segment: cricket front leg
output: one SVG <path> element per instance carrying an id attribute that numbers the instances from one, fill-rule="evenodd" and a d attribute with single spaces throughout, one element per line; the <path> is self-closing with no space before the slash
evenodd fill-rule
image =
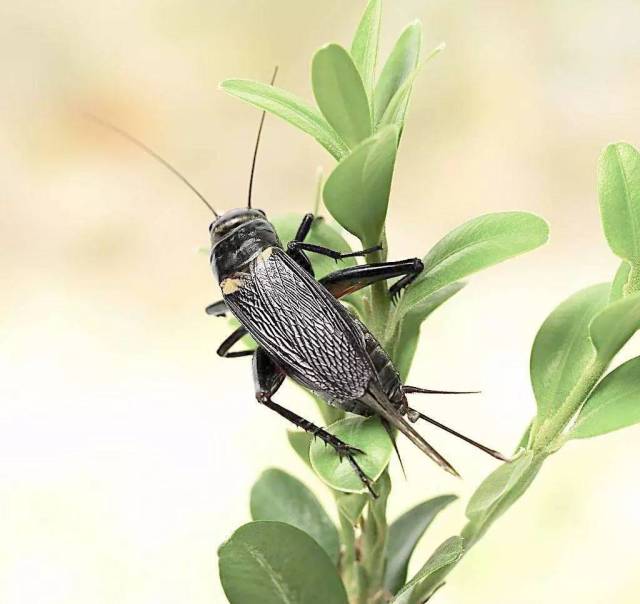
<path id="1" fill-rule="evenodd" d="M 221 316 L 225 316 L 229 312 L 225 300 L 220 300 L 211 304 L 205 308 L 205 312 L 209 315 L 220 317 Z"/>
<path id="2" fill-rule="evenodd" d="M 232 332 L 221 344 L 217 350 L 218 355 L 225 358 L 236 358 L 254 355 L 255 350 L 251 350 L 231 351 L 230 349 L 247 334 L 247 329 L 241 326 Z"/>
<path id="3" fill-rule="evenodd" d="M 374 498 L 378 497 L 374 490 L 372 481 L 364 472 L 355 459 L 355 454 L 365 454 L 362 450 L 349 445 L 327 431 L 273 401 L 272 397 L 280 387 L 286 376 L 285 372 L 274 362 L 262 348 L 258 348 L 253 359 L 253 369 L 255 389 L 255 394 L 257 401 L 274 411 L 298 427 L 318 438 L 333 448 L 341 459 L 346 458 L 358 476 L 360 480 Z"/>

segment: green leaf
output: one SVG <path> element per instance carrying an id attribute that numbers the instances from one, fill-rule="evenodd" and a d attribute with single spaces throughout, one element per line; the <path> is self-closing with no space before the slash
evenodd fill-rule
<path id="1" fill-rule="evenodd" d="M 333 523 L 314 494 L 301 482 L 284 471 L 276 469 L 269 469 L 264 471 L 251 490 L 250 502 L 251 516 L 254 521 L 277 521 L 284 522 L 302 530 L 314 539 L 322 547 L 333 562 L 337 565 L 339 549 L 339 540 L 338 533 Z"/>
<path id="2" fill-rule="evenodd" d="M 617 353 L 621 349 L 640 327 L 640 293 L 635 293 L 608 305 L 593 318 L 590 327 L 590 334 L 599 359 L 606 365 L 610 362 Z"/>
<path id="3" fill-rule="evenodd" d="M 351 149 L 371 135 L 372 131 L 368 97 L 358 70 L 348 52 L 338 44 L 330 44 L 317 51 L 312 61 L 312 85 L 317 104 L 327 121 L 335 130 Z"/>
<path id="4" fill-rule="evenodd" d="M 336 495 L 336 500 L 339 511 L 350 523 L 351 525 L 356 526 L 361 516 L 365 506 L 369 499 L 369 495 L 362 493 L 344 493 L 338 492 Z"/>
<path id="5" fill-rule="evenodd" d="M 378 125 L 392 98 L 414 71 L 418 65 L 422 39 L 422 25 L 417 21 L 407 26 L 398 39 L 384 66 L 376 86 L 374 94 L 374 123 Z"/>
<path id="6" fill-rule="evenodd" d="M 291 525 L 279 522 L 261 521 L 243 525 L 218 549 L 220 578 L 227 598 L 231 604 L 348 604 L 344 587 L 332 562 L 323 549 L 307 534 Z"/>
<path id="7" fill-rule="evenodd" d="M 226 92 L 258 108 L 266 111 L 283 119 L 314 138 L 338 160 L 345 156 L 348 152 L 348 148 L 345 143 L 318 111 L 291 93 L 270 85 L 254 81 L 238 79 L 230 79 L 222 82 L 220 87 Z"/>
<path id="8" fill-rule="evenodd" d="M 517 445 L 513 454 L 517 454 L 521 449 L 526 449 L 529 443 L 531 433 L 535 419 L 535 417 L 527 426 Z"/>
<path id="9" fill-rule="evenodd" d="M 627 261 L 622 261 L 617 271 L 611 286 L 611 289 L 609 299 L 611 303 L 624 297 L 624 288 L 628 282 L 631 270 L 631 266 Z"/>
<path id="10" fill-rule="evenodd" d="M 310 467 L 309 451 L 312 439 L 312 437 L 309 433 L 298 431 L 292 431 L 288 430 L 286 435 L 291 446 L 301 459 Z"/>
<path id="11" fill-rule="evenodd" d="M 401 516 L 390 525 L 387 548 L 387 562 L 384 582 L 385 588 L 394 595 L 405 583 L 410 558 L 419 540 L 438 513 L 457 498 L 455 495 L 444 495 L 426 501 L 416 506 Z"/>
<path id="12" fill-rule="evenodd" d="M 404 586 L 393 600 L 391 604 L 413 604 L 417 602 L 423 602 L 441 583 L 443 577 L 451 566 L 456 564 L 465 553 L 464 540 L 461 536 L 452 536 L 439 546 L 418 573 Z"/>
<path id="13" fill-rule="evenodd" d="M 352 252 L 351 248 L 337 228 L 322 218 L 316 218 L 305 241 L 342 252 Z M 286 247 L 287 243 L 293 239 L 304 215 L 297 213 L 288 213 L 273 218 L 272 220 L 282 244 Z M 344 268 L 355 265 L 357 261 L 353 258 L 348 258 L 341 260 L 339 265 L 332 259 L 319 254 L 309 253 L 308 256 L 312 264 L 317 280 L 339 268 Z"/>
<path id="14" fill-rule="evenodd" d="M 484 480 L 473 494 L 468 503 L 465 515 L 473 522 L 480 521 L 496 511 L 528 469 L 533 461 L 533 454 L 530 450 L 526 452 L 511 462 L 502 464 Z"/>
<path id="15" fill-rule="evenodd" d="M 364 86 L 370 99 L 372 96 L 375 70 L 378 52 L 379 36 L 381 17 L 381 0 L 370 0 L 363 14 L 353 39 L 351 47 L 351 56 L 361 76 Z"/>
<path id="16" fill-rule="evenodd" d="M 610 247 L 616 255 L 634 265 L 640 264 L 640 153 L 631 145 L 624 143 L 610 144 L 602 154 L 599 161 L 598 180 L 599 200 L 604 232 Z"/>
<path id="17" fill-rule="evenodd" d="M 355 459 L 368 477 L 373 481 L 377 480 L 388 464 L 392 450 L 392 441 L 377 417 L 365 418 L 357 416 L 350 416 L 332 424 L 327 430 L 346 443 L 364 451 L 366 455 L 356 454 Z M 340 459 L 336 452 L 330 446 L 326 445 L 319 439 L 315 439 L 311 446 L 310 453 L 310 458 L 313 469 L 324 482 L 335 490 L 354 493 L 365 493 L 366 489 L 351 466 L 346 458 Z"/>
<path id="18" fill-rule="evenodd" d="M 584 289 L 573 295 L 558 306 L 543 323 L 534 341 L 530 361 L 530 374 L 538 408 L 538 421 L 542 421 L 553 414 L 562 404 L 582 375 L 585 369 L 595 357 L 595 350 L 589 334 L 589 326 L 592 320 L 607 304 L 609 284 L 601 284 Z"/>
<path id="19" fill-rule="evenodd" d="M 408 76 L 392 97 L 377 125 L 380 127 L 391 124 L 395 124 L 402 128 L 415 79 L 422 66 L 421 64 Z M 423 64 L 432 59 L 444 49 L 446 45 L 442 44 L 437 47 L 424 59 Z"/>
<path id="20" fill-rule="evenodd" d="M 407 377 L 417 346 L 420 335 L 420 329 L 423 322 L 439 307 L 464 288 L 465 283 L 459 282 L 450 284 L 427 296 L 422 302 L 419 309 L 414 312 L 410 312 L 404 317 L 397 337 L 393 355 L 394 363 L 403 380 Z"/>
<path id="21" fill-rule="evenodd" d="M 395 127 L 387 127 L 355 148 L 352 153 L 337 166 L 328 178 L 324 188 L 324 198 L 325 206 L 338 223 L 351 233 L 359 238 L 365 247 L 375 246 L 380 243 L 387 210 L 396 154 L 396 147 L 398 131 Z"/>
<path id="22" fill-rule="evenodd" d="M 575 424 L 570 433 L 570 438 L 588 438 L 623 428 L 640 422 L 640 356 L 625 363 L 607 375 L 596 387 L 581 410 Z"/>
<path id="23" fill-rule="evenodd" d="M 415 282 L 408 287 L 398 307 L 398 318 L 410 312 L 420 312 L 431 294 L 443 287 L 476 272 L 505 260 L 536 248 L 548 240 L 548 227 L 545 221 L 535 215 L 523 212 L 504 212 L 483 215 L 467 222 L 452 231 L 437 243 L 424 258 L 425 269 Z"/>

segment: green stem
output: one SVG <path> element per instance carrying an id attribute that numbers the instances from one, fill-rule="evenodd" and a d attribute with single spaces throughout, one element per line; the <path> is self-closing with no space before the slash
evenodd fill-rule
<path id="1" fill-rule="evenodd" d="M 536 429 L 530 440 L 532 449 L 536 452 L 543 451 L 550 452 L 555 449 L 553 445 L 561 438 L 564 431 L 581 407 L 588 396 L 608 367 L 608 362 L 603 362 L 597 357 L 589 364 L 578 381 L 556 413 L 552 415 L 541 423 Z"/>
<path id="2" fill-rule="evenodd" d="M 372 332 L 380 341 L 384 341 L 384 336 L 391 308 L 388 289 L 386 281 L 379 281 L 370 286 L 371 294 L 370 314 L 368 318 L 367 325 Z M 366 256 L 366 264 L 384 262 L 387 256 L 387 244 L 386 233 L 383 232 L 381 243 L 383 247 L 382 251 L 375 252 Z"/>
<path id="3" fill-rule="evenodd" d="M 363 591 L 362 578 L 358 565 L 356 551 L 356 545 L 355 530 L 350 521 L 338 510 L 340 524 L 341 546 L 340 569 L 340 573 L 347 592 L 350 598 L 350 604 L 360 604 L 360 595 Z"/>
<path id="4" fill-rule="evenodd" d="M 391 490 L 391 483 L 387 469 L 376 483 L 379 494 L 378 499 L 369 501 L 368 514 L 364 523 L 361 541 L 361 552 L 362 566 L 366 574 L 368 587 L 365 602 L 369 604 L 376 604 L 383 602 L 384 584 L 384 576 L 386 560 L 386 547 L 388 532 L 388 526 L 386 516 L 388 498 Z"/>
<path id="5" fill-rule="evenodd" d="M 596 357 L 585 369 L 578 381 L 556 413 L 538 426 L 534 425 L 527 449 L 533 452 L 532 461 L 526 470 L 509 490 L 501 494 L 500 499 L 486 516 L 467 523 L 461 532 L 461 536 L 465 539 L 465 553 L 477 543 L 498 518 L 512 506 L 526 491 L 532 483 L 547 458 L 561 447 L 565 440 L 564 435 L 567 427 L 580 409 L 587 397 L 606 371 L 608 364 Z M 428 583 L 419 594 L 422 598 L 430 596 L 442 582 L 443 577 L 457 566 L 457 562 L 446 569 L 443 574 L 438 576 L 438 583 Z"/>

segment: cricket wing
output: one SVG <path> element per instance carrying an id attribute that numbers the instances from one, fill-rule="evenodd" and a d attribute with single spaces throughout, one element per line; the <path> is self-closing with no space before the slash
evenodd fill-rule
<path id="1" fill-rule="evenodd" d="M 278 363 L 292 377 L 310 389 L 331 399 L 346 400 L 357 398 L 363 394 L 374 373 L 367 356 L 363 334 L 345 308 L 310 275 L 296 264 L 283 250 L 273 247 L 252 261 L 248 272 L 238 274 L 231 285 L 221 284 L 228 307 L 253 337 Z"/>

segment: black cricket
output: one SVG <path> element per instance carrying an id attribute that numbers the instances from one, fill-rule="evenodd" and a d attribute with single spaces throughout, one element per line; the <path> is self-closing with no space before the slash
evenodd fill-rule
<path id="1" fill-rule="evenodd" d="M 478 444 L 409 407 L 406 395 L 410 393 L 449 393 L 404 385 L 390 358 L 367 327 L 338 301 L 341 297 L 379 281 L 400 277 L 388 290 L 393 299 L 424 269 L 418 258 L 400 261 L 366 264 L 340 269 L 316 281 L 306 252 L 322 254 L 338 260 L 368 254 L 377 248 L 347 254 L 305 242 L 314 218 L 312 214 L 305 215 L 294 239 L 284 248 L 274 228 L 261 209 L 243 208 L 228 211 L 211 224 L 211 266 L 223 292 L 223 300 L 206 307 L 207 313 L 219 316 L 229 311 L 242 323 L 218 348 L 217 353 L 224 357 L 252 356 L 256 400 L 298 426 L 320 438 L 350 463 L 364 485 L 375 496 L 371 481 L 359 466 L 355 456 L 363 452 L 338 439 L 333 435 L 275 402 L 273 398 L 286 376 L 313 392 L 329 404 L 361 416 L 378 415 L 393 439 L 391 428 L 396 428 L 439 465 L 452 474 L 458 475 L 450 463 L 425 441 L 409 422 L 424 419 L 462 438 L 501 460 L 505 459 L 501 454 Z M 248 333 L 259 344 L 255 350 L 231 351 L 232 346 Z"/>
<path id="2" fill-rule="evenodd" d="M 381 247 L 346 253 L 305 242 L 315 220 L 312 214 L 305 214 L 293 240 L 284 247 L 264 211 L 251 207 L 251 192 L 260 137 L 265 117 L 263 112 L 253 155 L 247 207 L 233 209 L 220 216 L 199 191 L 176 169 L 148 146 L 124 131 L 93 116 L 94 120 L 128 139 L 160 162 L 186 184 L 212 212 L 216 219 L 209 227 L 211 242 L 210 265 L 222 291 L 223 299 L 205 308 L 208 315 L 223 316 L 229 311 L 242 323 L 218 348 L 217 355 L 228 358 L 252 356 L 255 393 L 257 401 L 334 448 L 340 458 L 348 461 L 372 496 L 376 497 L 372 482 L 359 465 L 356 456 L 365 453 L 272 400 L 287 376 L 332 405 L 361 416 L 378 416 L 395 444 L 393 429 L 397 429 L 443 469 L 458 477 L 457 470 L 410 425 L 422 419 L 460 438 L 504 462 L 507 458 L 410 407 L 406 395 L 411 393 L 462 394 L 468 393 L 426 389 L 404 385 L 389 356 L 368 328 L 340 302 L 340 298 L 382 280 L 397 278 L 388 291 L 394 302 L 424 268 L 419 258 L 388 262 L 362 264 L 337 270 L 316 281 L 307 253 L 323 254 L 336 260 L 365 255 Z M 255 350 L 231 350 L 247 333 L 259 344 Z"/>
<path id="3" fill-rule="evenodd" d="M 338 270 L 317 281 L 307 253 L 321 254 L 337 260 L 366 255 L 378 250 L 382 246 L 355 252 L 345 253 L 305 242 L 315 218 L 312 214 L 305 214 L 293 240 L 284 247 L 264 211 L 251 207 L 252 185 L 258 148 L 265 116 L 263 111 L 252 161 L 247 207 L 230 210 L 220 216 L 210 207 L 217 219 L 209 227 L 211 243 L 210 264 L 223 293 L 223 299 L 207 307 L 206 313 L 222 317 L 229 310 L 241 324 L 218 348 L 217 355 L 228 358 L 252 356 L 254 386 L 257 401 L 334 448 L 339 456 L 347 460 L 371 494 L 376 495 L 371 481 L 358 464 L 356 456 L 364 452 L 349 445 L 332 434 L 272 400 L 285 378 L 289 377 L 331 405 L 361 416 L 379 416 L 395 447 L 393 428 L 398 430 L 441 467 L 457 477 L 457 472 L 449 462 L 424 440 L 411 424 L 423 419 L 470 443 L 498 459 L 507 461 L 503 455 L 468 438 L 410 407 L 406 395 L 412 393 L 464 394 L 404 385 L 389 356 L 368 328 L 338 300 L 343 297 L 379 281 L 397 278 L 388 291 L 393 302 L 424 268 L 419 258 L 398 261 L 363 264 Z M 255 350 L 232 351 L 232 347 L 249 333 L 258 345 Z"/>

